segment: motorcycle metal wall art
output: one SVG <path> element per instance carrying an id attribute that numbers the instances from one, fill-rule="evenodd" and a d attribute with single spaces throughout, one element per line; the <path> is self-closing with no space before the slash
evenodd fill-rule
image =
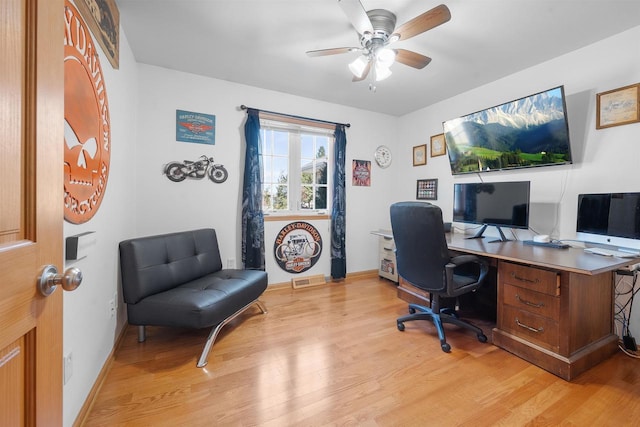
<path id="1" fill-rule="evenodd" d="M 164 173 L 168 179 L 174 182 L 179 182 L 183 181 L 187 178 L 196 179 L 201 179 L 207 176 L 215 183 L 222 183 L 226 181 L 228 177 L 228 172 L 222 164 L 215 164 L 213 157 L 209 157 L 202 155 L 196 161 L 185 160 L 182 162 L 172 162 L 167 164 L 164 169 Z"/>

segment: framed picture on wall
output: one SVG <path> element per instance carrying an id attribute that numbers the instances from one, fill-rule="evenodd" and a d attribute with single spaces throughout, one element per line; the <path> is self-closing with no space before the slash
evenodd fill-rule
<path id="1" fill-rule="evenodd" d="M 93 0 L 79 0 L 74 3 L 87 23 L 95 39 L 102 48 L 105 55 L 114 69 L 119 69 L 119 11 L 115 0 L 103 0 L 99 1 Z"/>
<path id="2" fill-rule="evenodd" d="M 358 160 L 354 159 L 352 162 L 352 186 L 370 186 L 371 182 L 371 161 L 365 160 Z"/>
<path id="3" fill-rule="evenodd" d="M 596 101 L 597 105 L 596 112 L 596 129 L 600 129 L 615 126 L 639 122 L 640 120 L 640 83 L 639 83 L 596 94 Z"/>
<path id="4" fill-rule="evenodd" d="M 427 148 L 426 143 L 422 145 L 414 146 L 413 149 L 413 166 L 425 165 L 427 162 Z"/>
<path id="5" fill-rule="evenodd" d="M 419 179 L 417 181 L 416 200 L 437 200 L 437 189 L 438 179 Z"/>
<path id="6" fill-rule="evenodd" d="M 183 142 L 215 145 L 215 135 L 216 119 L 215 115 L 189 111 L 180 110 L 176 110 L 176 141 Z"/>
<path id="7" fill-rule="evenodd" d="M 433 135 L 430 140 L 431 148 L 430 146 L 431 152 L 431 157 L 435 157 L 440 156 L 446 154 L 446 145 L 444 137 L 444 134 L 439 134 L 437 135 Z"/>

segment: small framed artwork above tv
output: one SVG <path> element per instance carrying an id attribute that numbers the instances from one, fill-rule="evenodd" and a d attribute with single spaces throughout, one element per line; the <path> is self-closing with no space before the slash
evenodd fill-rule
<path id="1" fill-rule="evenodd" d="M 563 85 L 518 99 L 493 107 L 443 122 L 444 137 L 453 175 L 461 174 L 521 168 L 568 164 L 572 163 L 564 89 Z"/>

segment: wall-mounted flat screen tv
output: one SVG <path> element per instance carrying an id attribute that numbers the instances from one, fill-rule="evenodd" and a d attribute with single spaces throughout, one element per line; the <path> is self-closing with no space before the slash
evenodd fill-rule
<path id="1" fill-rule="evenodd" d="M 452 172 L 455 175 L 460 174 L 520 168 L 567 164 L 572 163 L 564 90 L 564 86 L 554 88 L 471 114 L 443 122 L 443 130 Z"/>
<path id="2" fill-rule="evenodd" d="M 466 183 L 454 183 L 453 210 L 453 221 L 483 225 L 473 238 L 481 238 L 487 226 L 496 226 L 500 236 L 500 241 L 508 241 L 500 227 L 527 229 L 529 222 L 530 190 L 530 181 L 517 181 L 519 182 Z"/>

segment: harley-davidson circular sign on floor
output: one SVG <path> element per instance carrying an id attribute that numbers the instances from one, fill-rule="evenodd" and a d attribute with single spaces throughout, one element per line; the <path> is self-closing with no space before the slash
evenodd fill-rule
<path id="1" fill-rule="evenodd" d="M 110 150 L 111 136 L 109 108 L 104 78 L 97 51 L 85 22 L 73 4 L 66 0 L 64 10 L 65 22 L 64 45 L 64 73 L 65 77 L 64 90 L 65 115 L 64 132 L 64 219 L 72 223 L 79 224 L 87 222 L 95 215 L 102 201 L 106 187 L 110 168 Z"/>
<path id="2" fill-rule="evenodd" d="M 281 229 L 276 238 L 274 244 L 274 255 L 279 266 L 284 270 L 290 273 L 300 273 L 310 269 L 317 262 L 322 251 L 322 239 L 317 229 L 312 225 L 306 222 L 299 221 L 291 223 Z"/>

